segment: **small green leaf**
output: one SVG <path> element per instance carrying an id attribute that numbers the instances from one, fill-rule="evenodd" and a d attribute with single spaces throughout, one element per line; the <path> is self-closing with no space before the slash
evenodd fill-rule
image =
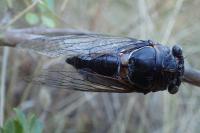
<path id="1" fill-rule="evenodd" d="M 37 117 L 36 119 L 35 115 L 31 115 L 31 117 L 29 117 L 29 121 L 30 119 L 29 123 L 30 127 L 30 131 L 31 131 L 35 124 Z"/>
<path id="2" fill-rule="evenodd" d="M 28 115 L 28 122 L 30 126 L 31 127 L 33 119 L 34 119 L 35 115 L 31 113 L 31 114 Z"/>
<path id="3" fill-rule="evenodd" d="M 21 125 L 21 124 L 18 120 L 14 120 L 15 133 L 27 133 L 27 132 L 23 130 L 23 125 Z M 8 131 L 8 133 L 9 133 L 9 132 Z"/>
<path id="4" fill-rule="evenodd" d="M 44 25 L 51 28 L 55 27 L 55 23 L 54 20 L 53 20 L 50 18 L 46 16 L 43 16 L 41 17 L 42 21 L 43 25 Z"/>
<path id="5" fill-rule="evenodd" d="M 41 122 L 40 123 L 40 119 L 39 121 L 36 116 L 32 114 L 30 114 L 32 115 L 28 117 L 29 125 L 29 129 L 30 133 L 42 133 L 43 126 Z"/>
<path id="6" fill-rule="evenodd" d="M 29 12 L 29 14 L 28 12 L 25 16 L 26 21 L 31 25 L 35 25 L 35 24 L 39 23 L 39 16 L 38 18 L 37 14 Z"/>
<path id="7" fill-rule="evenodd" d="M 39 120 L 35 119 L 35 121 L 32 126 L 31 131 L 30 133 L 42 133 L 43 126 L 41 122 Z"/>
<path id="8" fill-rule="evenodd" d="M 7 120 L 2 128 L 0 128 L 0 133 L 42 133 L 43 127 L 43 125 L 41 121 L 33 114 L 31 114 L 31 115 L 27 117 L 29 118 L 25 117 L 25 116 L 22 111 L 18 110 L 19 109 L 14 109 L 15 113 L 16 113 L 15 117 L 12 118 Z"/>
<path id="9" fill-rule="evenodd" d="M 24 116 L 23 112 L 19 111 L 21 110 L 15 109 L 14 110 L 16 114 L 16 119 L 14 120 L 18 121 L 19 121 L 19 122 L 22 126 L 25 131 L 25 133 L 28 129 L 28 125 L 25 115 Z"/>

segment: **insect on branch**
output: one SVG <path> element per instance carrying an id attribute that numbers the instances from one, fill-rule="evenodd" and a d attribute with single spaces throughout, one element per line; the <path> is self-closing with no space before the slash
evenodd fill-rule
<path id="1" fill-rule="evenodd" d="M 78 35 L 85 34 L 90 34 L 90 32 L 84 31 L 83 32 L 70 29 L 59 29 L 37 28 L 27 28 L 25 29 L 14 29 L 6 31 L 4 35 L 0 39 L 0 46 L 16 47 L 18 43 L 20 43 L 24 41 L 28 41 L 33 39 L 36 38 L 46 36 L 58 36 L 74 34 Z M 198 86 L 200 87 L 200 71 L 193 68 L 187 65 L 184 70 L 183 82 L 186 82 L 193 85 Z"/>

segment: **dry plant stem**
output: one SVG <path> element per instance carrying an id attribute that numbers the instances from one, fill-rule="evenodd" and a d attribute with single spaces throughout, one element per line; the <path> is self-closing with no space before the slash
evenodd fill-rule
<path id="1" fill-rule="evenodd" d="M 3 125 L 4 119 L 4 106 L 5 102 L 4 104 L 5 100 L 5 86 L 6 78 L 7 64 L 9 52 L 9 48 L 5 47 L 3 50 L 3 59 L 2 63 L 1 76 L 1 81 L 0 96 L 0 127 L 4 126 Z"/>
<path id="2" fill-rule="evenodd" d="M 183 81 L 191 84 L 196 86 L 200 86 L 200 71 L 192 68 L 188 66 L 185 68 L 185 69 Z"/>
<path id="3" fill-rule="evenodd" d="M 35 39 L 33 38 L 41 37 L 47 35 L 51 36 L 56 35 L 63 36 L 61 35 L 72 34 L 82 34 L 86 33 L 89 34 L 92 32 L 78 31 L 70 29 L 60 29 L 54 28 L 56 29 L 38 28 L 27 28 L 25 29 L 16 29 L 8 31 L 5 33 L 4 38 L 1 38 L 0 41 L 0 46 L 3 46 L 16 47 L 17 44 L 26 40 Z M 183 81 L 193 85 L 198 86 L 200 87 L 200 71 L 194 69 L 190 67 L 186 66 L 185 69 L 184 78 L 183 76 Z"/>

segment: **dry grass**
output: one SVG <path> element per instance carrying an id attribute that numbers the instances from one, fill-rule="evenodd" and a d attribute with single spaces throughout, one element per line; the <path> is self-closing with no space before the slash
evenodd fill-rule
<path id="1" fill-rule="evenodd" d="M 159 132 L 168 133 L 172 132 L 183 133 L 198 133 L 200 129 L 200 118 L 199 103 L 200 93 L 199 88 L 186 84 L 182 84 L 179 93 L 175 95 L 171 95 L 166 92 L 161 92 L 144 95 L 135 93 L 129 94 L 86 93 L 74 91 L 50 89 L 39 86 L 37 88 L 23 82 L 22 77 L 28 74 L 39 71 L 41 63 L 48 63 L 49 60 L 44 59 L 33 53 L 28 53 L 20 51 L 14 49 L 10 49 L 6 78 L 5 109 L 5 118 L 11 115 L 12 107 L 18 107 L 27 112 L 35 112 L 43 121 L 45 125 L 45 132 L 61 133 L 66 132 L 95 132 L 99 133 L 104 132 L 123 133 L 127 132 L 142 133 L 148 132 L 161 133 Z M 190 1 L 178 0 L 83 0 L 59 0 L 55 1 L 54 8 L 43 12 L 37 9 L 38 5 L 28 0 L 18 0 L 12 1 L 8 0 L 6 1 L 0 1 L 0 15 L 2 19 L 5 14 L 4 10 L 8 5 L 12 10 L 13 16 L 6 23 L 0 25 L 1 29 L 16 27 L 25 27 L 30 25 L 24 20 L 24 15 L 28 12 L 32 12 L 40 15 L 47 14 L 54 19 L 57 27 L 84 29 L 102 33 L 132 37 L 140 39 L 152 39 L 167 45 L 180 44 L 183 48 L 187 61 L 196 68 L 200 68 L 199 56 L 200 48 L 199 40 L 200 26 L 199 27 L 200 19 L 200 2 L 197 0 Z M 3 55 L 0 59 L 3 64 Z M 38 22 L 37 26 L 42 24 Z"/>

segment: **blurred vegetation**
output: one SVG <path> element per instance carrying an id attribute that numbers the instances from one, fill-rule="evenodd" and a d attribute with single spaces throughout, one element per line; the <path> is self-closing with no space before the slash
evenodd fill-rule
<path id="1" fill-rule="evenodd" d="M 121 133 L 125 132 L 144 133 L 148 132 L 161 133 L 169 133 L 173 132 L 182 133 L 198 133 L 200 129 L 200 111 L 199 107 L 200 93 L 199 88 L 183 83 L 177 95 L 171 95 L 166 91 L 144 95 L 135 93 L 129 94 L 86 93 L 76 91 L 60 90 L 56 90 L 56 88 L 47 88 L 40 86 L 36 87 L 23 81 L 22 77 L 38 71 L 41 64 L 47 64 L 52 61 L 30 52 L 22 51 L 10 48 L 6 78 L 5 111 L 5 119 L 8 119 L 12 113 L 12 108 L 16 107 L 20 109 L 25 113 L 34 112 L 44 124 L 44 132 L 48 133 L 83 132 L 94 132 L 99 133 L 106 132 Z M 200 25 L 200 7 L 200 0 L 185 1 L 181 0 L 0 0 L 0 30 L 2 35 L 6 29 L 15 28 L 33 27 L 35 26 L 83 29 L 101 33 L 123 36 L 127 36 L 139 39 L 149 39 L 157 41 L 170 46 L 176 44 L 180 44 L 183 48 L 185 57 L 188 63 L 197 68 L 200 68 L 200 62 L 198 61 L 200 56 Z M 1 47 L 0 54 L 3 51 Z M 2 55 L 0 61 L 2 64 Z"/>
<path id="2" fill-rule="evenodd" d="M 7 120 L 2 128 L 0 128 L 0 132 L 3 133 L 42 133 L 42 124 L 36 117 L 36 116 L 32 114 L 27 118 L 25 116 L 20 110 L 16 109 L 15 110 L 16 116 Z"/>

